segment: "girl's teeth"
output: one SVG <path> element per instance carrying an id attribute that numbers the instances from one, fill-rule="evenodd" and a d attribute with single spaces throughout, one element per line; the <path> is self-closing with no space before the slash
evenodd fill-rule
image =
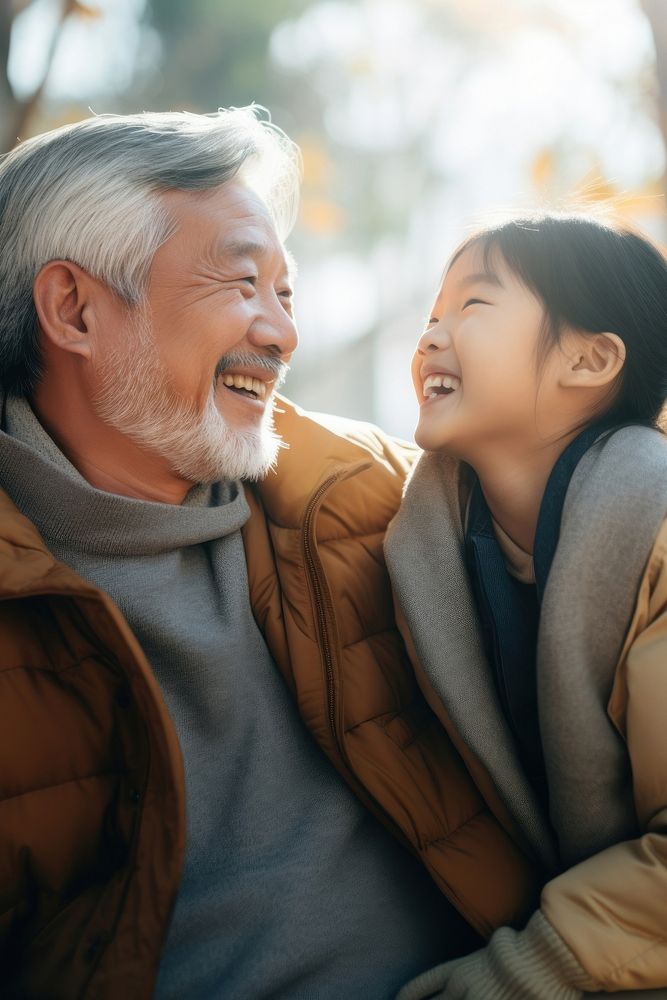
<path id="1" fill-rule="evenodd" d="M 459 388 L 461 381 L 457 376 L 446 374 L 434 374 L 426 377 L 423 386 L 423 392 L 424 396 L 428 396 L 441 395 L 440 389 L 444 389 L 450 391 L 454 391 Z"/>

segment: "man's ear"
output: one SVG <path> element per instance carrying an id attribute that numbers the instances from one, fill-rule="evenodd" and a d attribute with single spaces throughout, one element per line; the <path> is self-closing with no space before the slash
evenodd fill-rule
<path id="1" fill-rule="evenodd" d="M 626 356 L 626 349 L 623 341 L 616 333 L 577 334 L 563 353 L 563 365 L 560 377 L 560 384 L 564 387 L 603 387 L 612 383 L 622 370 Z"/>
<path id="2" fill-rule="evenodd" d="M 96 294 L 99 290 L 98 283 L 85 271 L 73 262 L 62 260 L 53 260 L 44 265 L 36 276 L 33 287 L 33 296 L 41 330 L 52 346 L 91 359 L 91 333 L 90 326 Z"/>

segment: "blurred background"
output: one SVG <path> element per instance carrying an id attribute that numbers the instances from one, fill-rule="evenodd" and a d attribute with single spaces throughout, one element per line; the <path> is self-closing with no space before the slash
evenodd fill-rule
<path id="1" fill-rule="evenodd" d="M 506 211 L 565 205 L 576 195 L 579 202 L 608 202 L 660 240 L 667 239 L 665 204 L 665 140 L 667 136 L 667 0 L 186 0 L 0 0 L 0 147 L 4 152 L 22 138 L 95 113 L 152 110 L 208 111 L 256 102 L 269 108 L 274 121 L 300 144 L 305 162 L 301 215 L 289 244 L 299 263 L 296 304 L 302 342 L 286 386 L 289 396 L 306 407 L 374 420 L 393 433 L 411 437 L 417 410 L 409 378 L 409 361 L 449 253 L 473 226 Z"/>

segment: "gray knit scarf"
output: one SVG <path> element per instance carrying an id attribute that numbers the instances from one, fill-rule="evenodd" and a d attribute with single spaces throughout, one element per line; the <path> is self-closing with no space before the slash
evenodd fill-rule
<path id="1" fill-rule="evenodd" d="M 538 856 L 552 871 L 569 866 L 615 843 L 638 835 L 626 746 L 607 715 L 607 704 L 647 559 L 667 509 L 667 440 L 659 433 L 644 427 L 627 427 L 600 438 L 580 461 L 570 482 L 564 506 L 558 547 L 552 564 L 542 604 L 537 655 L 539 721 L 549 784 L 550 816 L 546 817 L 519 763 L 517 750 L 497 698 L 492 670 L 484 654 L 475 604 L 465 569 L 462 514 L 466 498 L 467 467 L 443 455 L 428 452 L 420 458 L 407 485 L 403 502 L 387 533 L 385 553 L 396 596 L 410 629 L 420 662 L 460 734 L 487 769 L 508 808 Z"/>

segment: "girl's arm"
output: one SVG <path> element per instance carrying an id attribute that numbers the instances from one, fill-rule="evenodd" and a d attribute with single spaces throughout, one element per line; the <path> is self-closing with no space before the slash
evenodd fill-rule
<path id="1" fill-rule="evenodd" d="M 609 705 L 610 714 L 626 742 L 632 766 L 635 801 L 642 837 L 613 846 L 570 869 L 544 886 L 540 909 L 521 933 L 502 927 L 482 951 L 431 970 L 403 988 L 398 1000 L 420 1000 L 426 996 L 460 1000 L 513 1000 L 523 996 L 542 1000 L 576 1000 L 585 991 L 658 990 L 654 996 L 667 997 L 667 729 L 667 520 L 654 546 L 642 583 L 630 632 L 631 641 L 621 660 Z"/>

